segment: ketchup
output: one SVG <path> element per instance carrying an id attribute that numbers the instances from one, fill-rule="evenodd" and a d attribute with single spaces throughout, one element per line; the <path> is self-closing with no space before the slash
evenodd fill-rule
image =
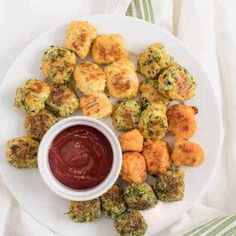
<path id="1" fill-rule="evenodd" d="M 56 179 L 68 187 L 75 189 L 86 189 L 94 187 L 103 181 L 109 173 L 113 162 L 113 154 L 111 145 L 105 136 L 98 130 L 89 126 L 83 125 L 77 125 L 66 129 L 59 133 L 53 141 L 49 151 L 49 164 L 52 172 Z"/>

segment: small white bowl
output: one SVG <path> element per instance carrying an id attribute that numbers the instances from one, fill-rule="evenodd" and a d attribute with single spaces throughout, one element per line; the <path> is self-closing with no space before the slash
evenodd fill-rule
<path id="1" fill-rule="evenodd" d="M 89 117 L 81 116 L 72 116 L 74 117 L 67 118 L 60 121 L 50 128 L 41 141 L 38 152 L 38 165 L 39 171 L 44 181 L 49 188 L 56 194 L 66 199 L 73 200 L 81 201 L 90 200 L 96 198 L 100 196 L 112 187 L 112 186 L 116 181 L 120 173 L 122 162 L 122 153 L 120 145 L 118 140 L 116 136 L 112 130 L 106 125 L 100 121 Z M 68 187 L 64 185 L 56 179 L 51 170 L 49 164 L 49 156 L 48 152 L 52 142 L 59 133 L 65 129 L 77 125 L 86 125 L 94 128 L 98 130 L 103 133 L 110 143 L 113 151 L 113 161 L 111 169 L 109 173 L 105 179 L 99 184 L 92 188 L 82 190 L 74 189 Z"/>

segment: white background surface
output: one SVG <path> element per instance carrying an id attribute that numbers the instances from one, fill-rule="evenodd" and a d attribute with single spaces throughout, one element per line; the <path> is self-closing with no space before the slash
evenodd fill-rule
<path id="1" fill-rule="evenodd" d="M 200 202 L 187 214 L 182 217 L 182 220 L 171 226 L 160 235 L 178 235 L 183 231 L 220 215 L 236 212 L 236 190 L 235 185 L 236 179 L 235 175 L 236 163 L 236 127 L 235 123 L 236 117 L 236 95 L 235 90 L 236 84 L 235 80 L 236 68 L 234 64 L 236 60 L 236 0 L 152 0 L 154 10 L 155 22 L 171 31 L 181 39 L 197 57 L 207 71 L 217 94 L 217 99 L 222 102 L 223 127 L 226 133 L 220 161 L 219 162 L 213 178 Z M 117 13 L 124 13 L 129 0 L 113 0 L 107 1 L 103 0 L 99 0 L 99 5 L 97 0 L 76 0 L 72 6 L 72 0 L 60 0 L 60 4 L 51 5 L 52 0 L 26 0 L 22 1 L 14 0 L 0 0 L 0 83 L 8 68 L 20 51 L 38 35 L 52 26 L 62 23 L 66 19 L 73 18 L 79 15 L 106 12 L 112 12 L 114 4 L 119 2 L 121 7 Z M 49 231 L 37 224 L 34 220 L 21 210 L 19 206 L 9 193 L 0 180 L 0 200 L 1 204 L 0 213 L 0 235 L 14 236 L 29 235 L 52 235 Z M 211 121 L 214 122 L 214 116 Z"/>

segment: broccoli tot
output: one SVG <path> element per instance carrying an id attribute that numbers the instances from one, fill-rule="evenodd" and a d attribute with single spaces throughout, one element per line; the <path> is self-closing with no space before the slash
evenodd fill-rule
<path id="1" fill-rule="evenodd" d="M 6 153 L 9 163 L 15 167 L 20 168 L 30 168 L 37 167 L 37 153 L 39 145 L 39 142 L 36 141 L 29 137 L 22 137 L 18 138 L 13 138 L 7 141 L 7 149 Z"/>
<path id="2" fill-rule="evenodd" d="M 51 46 L 44 54 L 42 61 L 42 66 L 41 66 L 44 76 L 51 82 L 49 83 L 58 84 L 63 84 L 68 83 L 76 65 L 76 57 L 74 53 L 67 49 L 62 47 L 59 47 Z"/>
<path id="3" fill-rule="evenodd" d="M 121 131 L 128 131 L 133 129 L 137 127 L 139 122 L 141 112 L 141 108 L 140 104 L 136 101 L 132 99 L 128 99 L 128 100 L 119 101 L 114 107 L 113 114 L 112 113 L 113 124 L 114 128 Z"/>
<path id="4" fill-rule="evenodd" d="M 168 53 L 168 52 L 164 46 L 160 43 L 154 43 L 142 51 L 138 59 L 138 69 L 139 71 L 145 78 L 150 79 L 156 79 L 158 75 L 161 71 L 169 66 L 173 63 L 173 59 Z"/>
<path id="5" fill-rule="evenodd" d="M 132 211 L 121 215 L 122 216 L 117 217 L 114 222 L 114 226 L 121 236 L 142 236 L 145 234 L 147 227 L 147 225 L 143 217 L 140 212 L 136 211 Z"/>
<path id="6" fill-rule="evenodd" d="M 152 79 L 148 79 L 143 81 L 142 81 L 140 85 L 140 100 L 142 108 L 143 109 L 144 109 L 150 104 L 156 103 L 160 104 L 167 105 L 169 104 L 170 100 L 159 93 L 158 88 L 158 80 Z"/>
<path id="7" fill-rule="evenodd" d="M 57 122 L 57 118 L 50 112 L 45 109 L 42 109 L 38 114 L 34 115 L 27 115 L 24 122 L 24 126 L 29 136 L 35 139 L 36 139 L 40 140 L 51 126 L 52 126 Z"/>
<path id="8" fill-rule="evenodd" d="M 142 183 L 144 184 L 132 184 L 127 186 L 124 192 L 124 196 L 125 202 L 130 209 L 143 210 L 147 209 L 154 206 L 157 202 L 156 196 L 155 195 L 150 185 L 146 183 Z"/>
<path id="9" fill-rule="evenodd" d="M 166 115 L 163 109 L 161 109 L 154 104 L 151 104 L 142 112 L 138 126 L 138 128 L 143 136 L 145 140 L 151 140 L 153 141 L 160 140 L 166 135 L 168 128 L 168 124 Z"/>
<path id="10" fill-rule="evenodd" d="M 103 195 L 101 197 L 102 212 L 106 215 L 112 217 L 110 218 L 115 218 L 125 212 L 126 208 L 123 199 L 123 190 L 117 185 L 115 185 Z"/>
<path id="11" fill-rule="evenodd" d="M 62 116 L 60 117 L 65 117 L 69 116 L 79 108 L 79 100 L 77 96 L 73 90 L 71 86 L 67 85 L 61 85 L 53 86 L 55 85 L 51 86 L 51 91 L 50 95 L 46 101 L 46 105 L 47 105 L 49 109 L 57 115 Z"/>
<path id="12" fill-rule="evenodd" d="M 33 78 L 34 79 L 30 79 L 17 88 L 14 104 L 17 107 L 24 112 L 25 112 L 30 115 L 34 115 L 36 114 L 45 107 L 45 101 L 49 96 L 50 92 L 50 88 L 48 84 L 43 81 L 38 80 Z"/>
<path id="13" fill-rule="evenodd" d="M 71 203 L 69 211 L 69 215 L 72 220 L 76 222 L 89 222 L 94 221 L 100 217 L 101 216 L 101 212 L 100 205 L 101 205 L 100 200 L 99 198 L 95 199 L 86 201 L 71 201 Z"/>
<path id="14" fill-rule="evenodd" d="M 157 182 L 155 186 L 154 187 L 154 191 L 158 200 L 169 202 L 175 201 L 182 200 L 182 199 L 184 195 L 184 172 L 173 165 L 165 174 L 158 174 L 157 177 Z"/>
<path id="15" fill-rule="evenodd" d="M 195 96 L 196 85 L 196 81 L 194 77 L 183 67 L 175 63 L 163 71 L 160 75 L 158 79 L 158 91 L 164 96 L 172 100 L 174 100 L 185 101 L 190 99 L 194 96 Z"/>

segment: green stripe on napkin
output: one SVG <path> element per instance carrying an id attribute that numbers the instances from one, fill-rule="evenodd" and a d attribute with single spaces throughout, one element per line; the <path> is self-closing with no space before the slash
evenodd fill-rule
<path id="1" fill-rule="evenodd" d="M 152 23 L 154 23 L 154 17 L 153 10 L 151 2 L 151 0 L 132 0 L 126 12 L 127 17 L 128 16 L 131 16 L 148 21 Z"/>
<path id="2" fill-rule="evenodd" d="M 231 216 L 217 218 L 190 231 L 184 234 L 183 236 L 203 236 L 201 235 L 208 236 L 235 236 L 236 234 L 236 215 L 229 215 Z"/>

